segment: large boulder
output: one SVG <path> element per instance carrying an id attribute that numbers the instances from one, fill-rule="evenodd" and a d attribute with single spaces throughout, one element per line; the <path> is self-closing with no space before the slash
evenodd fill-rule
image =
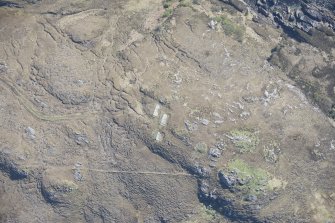
<path id="1" fill-rule="evenodd" d="M 228 172 L 220 170 L 218 174 L 220 183 L 223 188 L 228 189 L 232 188 L 238 182 L 237 175 L 233 172 Z"/>

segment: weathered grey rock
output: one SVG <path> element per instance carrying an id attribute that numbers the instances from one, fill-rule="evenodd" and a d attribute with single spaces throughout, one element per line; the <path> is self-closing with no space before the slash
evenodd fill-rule
<path id="1" fill-rule="evenodd" d="M 268 11 L 263 7 L 259 7 L 258 10 L 261 14 L 267 17 L 271 16 L 270 15 L 269 11 Z"/>
<path id="2" fill-rule="evenodd" d="M 199 166 L 195 166 L 194 168 L 194 172 L 202 178 L 206 178 L 210 176 L 210 169 L 205 167 Z"/>
<path id="3" fill-rule="evenodd" d="M 34 129 L 30 127 L 27 127 L 25 130 L 25 132 L 28 137 L 29 138 L 33 140 L 36 138 L 35 133 L 36 133 Z"/>
<path id="4" fill-rule="evenodd" d="M 311 25 L 305 22 L 299 22 L 301 23 L 297 23 L 297 27 L 307 33 L 313 28 Z"/>
<path id="5" fill-rule="evenodd" d="M 0 73 L 5 73 L 7 71 L 7 67 L 5 63 L 1 63 L 0 61 Z"/>
<path id="6" fill-rule="evenodd" d="M 295 17 L 294 14 L 290 14 L 288 18 L 289 23 L 290 22 L 294 22 L 295 21 Z"/>
<path id="7" fill-rule="evenodd" d="M 206 126 L 211 122 L 207 119 L 202 119 L 201 122 L 201 123 Z"/>
<path id="8" fill-rule="evenodd" d="M 160 125 L 162 126 L 166 126 L 167 125 L 169 116 L 167 114 L 163 114 L 160 121 Z"/>
<path id="9" fill-rule="evenodd" d="M 198 128 L 198 124 L 194 122 L 192 122 L 188 120 L 187 120 L 184 122 L 186 127 L 188 131 L 192 132 L 197 130 Z"/>
<path id="10" fill-rule="evenodd" d="M 214 168 L 218 165 L 215 164 L 217 163 L 213 161 L 214 162 L 209 163 L 209 167 Z"/>
<path id="11" fill-rule="evenodd" d="M 304 16 L 304 13 L 299 9 L 297 9 L 294 14 L 297 19 L 299 19 Z"/>
<path id="12" fill-rule="evenodd" d="M 236 185 L 237 181 L 237 177 L 236 174 L 232 173 L 228 173 L 222 170 L 218 173 L 220 184 L 221 184 L 223 188 L 228 189 L 229 189 Z"/>
<path id="13" fill-rule="evenodd" d="M 203 195 L 208 196 L 210 191 L 209 186 L 209 185 L 206 181 L 202 180 L 200 183 L 200 193 Z"/>
<path id="14" fill-rule="evenodd" d="M 73 175 L 75 180 L 80 181 L 84 180 L 83 179 L 83 177 L 80 171 L 81 170 L 75 169 L 74 174 Z"/>
<path id="15" fill-rule="evenodd" d="M 89 142 L 86 135 L 85 134 L 75 133 L 75 142 L 79 145 L 84 145 L 89 143 Z"/>
<path id="16" fill-rule="evenodd" d="M 257 197 L 256 195 L 250 194 L 248 195 L 243 199 L 250 202 L 256 202 L 258 198 Z"/>
<path id="17" fill-rule="evenodd" d="M 217 22 L 213 20 L 211 20 L 208 24 L 209 27 L 213 30 L 215 30 Z"/>
<path id="18" fill-rule="evenodd" d="M 278 20 L 283 22 L 284 21 L 284 17 L 283 17 L 282 13 L 276 11 L 272 14 L 276 17 L 277 17 Z"/>
<path id="19" fill-rule="evenodd" d="M 305 16 L 300 17 L 300 21 L 305 23 L 308 24 L 313 27 L 316 26 L 316 22 L 312 19 L 304 15 Z"/>
<path id="20" fill-rule="evenodd" d="M 225 145 L 224 141 L 220 141 L 216 143 L 215 146 L 220 150 L 224 150 L 225 146 Z"/>
<path id="21" fill-rule="evenodd" d="M 259 6 L 265 7 L 266 5 L 266 1 L 261 0 L 257 0 L 256 5 Z"/>
<path id="22" fill-rule="evenodd" d="M 322 14 L 317 11 L 317 10 L 310 8 L 307 4 L 303 4 L 302 10 L 306 15 L 315 20 L 320 22 L 321 20 L 322 22 L 322 16 L 323 18 Z"/>
<path id="23" fill-rule="evenodd" d="M 221 151 L 217 148 L 210 148 L 209 153 L 210 156 L 218 158 L 221 156 Z"/>
<path id="24" fill-rule="evenodd" d="M 73 139 L 76 143 L 76 144 L 81 146 L 86 145 L 90 144 L 89 143 L 89 141 L 87 135 L 79 132 L 69 132 L 68 134 L 69 138 Z"/>

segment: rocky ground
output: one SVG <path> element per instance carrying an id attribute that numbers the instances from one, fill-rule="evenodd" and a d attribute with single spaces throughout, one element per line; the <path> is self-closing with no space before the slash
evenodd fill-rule
<path id="1" fill-rule="evenodd" d="M 0 222 L 181 222 L 312 222 L 332 223 L 335 218 L 335 84 L 334 3 L 330 1 L 301 1 L 181 0 L 156 1 L 152 0 L 74 0 L 29 0 L 23 1 L 0 1 L 0 110 Z"/>

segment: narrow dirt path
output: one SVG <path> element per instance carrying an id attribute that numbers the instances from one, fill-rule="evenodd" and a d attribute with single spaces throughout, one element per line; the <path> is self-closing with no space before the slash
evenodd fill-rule
<path id="1" fill-rule="evenodd" d="M 106 173 L 126 174 L 144 175 L 156 175 L 173 176 L 188 176 L 193 177 L 193 175 L 183 172 L 177 172 L 171 173 L 165 172 L 161 172 L 143 171 L 130 171 L 112 170 L 92 169 L 88 168 L 70 168 L 73 170 L 84 170 L 97 172 Z"/>
<path id="2" fill-rule="evenodd" d="M 34 165 L 28 165 L 23 167 L 26 168 L 40 168 L 38 167 L 47 168 L 54 168 L 58 170 L 71 170 L 76 171 L 74 170 L 81 171 L 89 171 L 103 173 L 120 174 L 124 174 L 143 175 L 153 175 L 158 176 L 156 175 L 169 176 L 185 176 L 194 177 L 194 175 L 184 172 L 165 172 L 145 171 L 140 171 L 122 170 L 110 169 L 110 170 L 95 168 L 76 167 L 70 166 L 45 166 L 36 164 Z"/>

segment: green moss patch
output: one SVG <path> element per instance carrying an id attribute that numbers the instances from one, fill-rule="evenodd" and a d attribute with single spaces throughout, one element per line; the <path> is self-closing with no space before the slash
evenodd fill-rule
<path id="1" fill-rule="evenodd" d="M 196 151 L 202 154 L 203 154 L 207 153 L 208 149 L 208 147 L 206 143 L 200 142 L 201 143 L 197 143 L 194 148 Z"/>
<path id="2" fill-rule="evenodd" d="M 268 183 L 270 176 L 270 174 L 266 171 L 259 168 L 256 168 L 249 165 L 245 162 L 242 160 L 238 159 L 228 163 L 228 170 L 236 173 L 236 177 L 237 177 L 239 182 L 236 186 L 244 192 L 250 194 L 257 194 L 263 190 L 267 188 Z"/>
<path id="3" fill-rule="evenodd" d="M 215 19 L 217 22 L 221 24 L 224 31 L 228 36 L 230 36 L 234 37 L 237 41 L 241 42 L 243 41 L 246 30 L 246 29 L 244 26 L 237 23 L 233 21 L 227 17 L 223 15 L 219 16 L 218 15 Z"/>
<path id="4" fill-rule="evenodd" d="M 248 130 L 234 130 L 230 132 L 230 136 L 228 136 L 232 141 L 240 153 L 250 152 L 254 152 L 256 149 L 259 143 L 259 139 L 256 133 Z"/>

